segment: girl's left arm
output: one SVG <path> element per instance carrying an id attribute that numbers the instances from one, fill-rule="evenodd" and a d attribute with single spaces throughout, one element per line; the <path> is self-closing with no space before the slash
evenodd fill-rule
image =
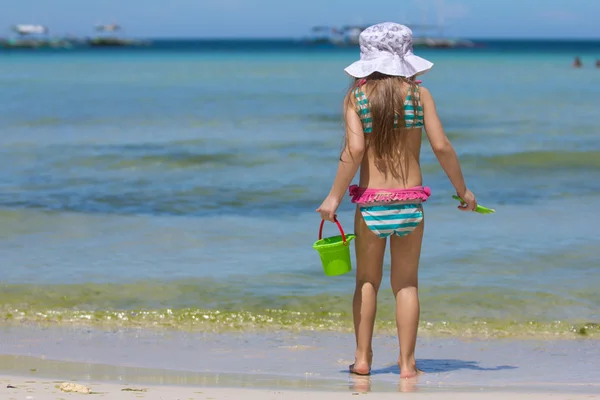
<path id="1" fill-rule="evenodd" d="M 362 162 L 366 147 L 364 134 L 361 121 L 352 103 L 348 101 L 348 106 L 345 113 L 346 127 L 346 136 L 345 145 L 341 155 L 335 179 L 329 194 L 323 203 L 317 210 L 323 219 L 334 222 L 335 214 L 347 190 L 358 170 Z"/>

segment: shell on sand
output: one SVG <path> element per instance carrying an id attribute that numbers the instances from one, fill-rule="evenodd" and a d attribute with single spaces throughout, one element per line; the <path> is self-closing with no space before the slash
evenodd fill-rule
<path id="1" fill-rule="evenodd" d="M 91 393 L 91 389 L 85 386 L 80 384 L 70 383 L 62 383 L 58 388 L 64 392 L 69 392 L 76 393 L 89 394 Z"/>

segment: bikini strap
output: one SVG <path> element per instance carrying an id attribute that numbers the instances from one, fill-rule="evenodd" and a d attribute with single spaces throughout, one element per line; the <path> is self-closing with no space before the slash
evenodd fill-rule
<path id="1" fill-rule="evenodd" d="M 421 105 L 420 93 L 419 88 L 420 88 L 419 83 L 422 81 L 417 81 L 417 82 L 414 86 L 414 91 L 413 89 L 413 85 L 409 85 L 406 102 L 407 100 L 408 102 L 408 96 L 411 96 L 411 100 L 413 95 L 414 96 L 415 96 L 417 100 L 418 105 Z"/>
<path id="2" fill-rule="evenodd" d="M 361 87 L 364 83 L 363 81 L 367 82 L 364 79 L 360 81 L 359 82 L 357 86 L 353 91 L 356 101 L 356 106 L 357 110 L 360 110 L 364 108 L 363 104 L 364 104 L 363 100 L 367 100 L 366 94 L 364 92 Z"/>
<path id="3" fill-rule="evenodd" d="M 418 83 L 417 85 L 415 85 L 414 95 L 415 95 L 417 100 L 417 104 L 418 106 L 422 106 L 421 102 L 420 91 L 420 87 Z"/>
<path id="4" fill-rule="evenodd" d="M 356 87 L 353 91 L 353 93 L 357 101 L 361 99 L 360 98 L 362 90 L 358 87 Z"/>
<path id="5" fill-rule="evenodd" d="M 357 105 L 360 110 L 360 103 L 359 103 L 361 100 L 366 99 L 366 95 L 362 89 L 361 87 L 368 81 L 364 78 L 363 78 L 359 80 L 358 81 L 354 90 L 355 97 L 357 101 Z"/>

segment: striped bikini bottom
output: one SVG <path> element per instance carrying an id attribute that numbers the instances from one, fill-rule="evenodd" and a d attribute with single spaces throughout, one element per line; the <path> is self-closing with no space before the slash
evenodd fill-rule
<path id="1" fill-rule="evenodd" d="M 406 236 L 416 229 L 423 220 L 423 207 L 420 201 L 417 202 L 377 205 L 360 206 L 360 211 L 365 222 L 368 228 L 380 238 L 386 238 L 391 235 L 402 236 Z"/>
<path id="2" fill-rule="evenodd" d="M 351 185 L 348 192 L 352 198 L 352 202 L 358 204 L 363 218 L 369 229 L 381 238 L 386 238 L 391 235 L 405 236 L 411 233 L 423 220 L 423 203 L 430 197 L 431 191 L 429 187 L 418 186 L 404 189 L 390 189 L 362 188 L 356 185 Z"/>

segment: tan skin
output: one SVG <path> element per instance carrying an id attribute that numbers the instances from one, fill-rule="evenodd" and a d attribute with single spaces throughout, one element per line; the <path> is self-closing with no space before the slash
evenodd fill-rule
<path id="1" fill-rule="evenodd" d="M 407 135 L 404 145 L 408 159 L 408 168 L 402 168 L 405 172 L 396 178 L 380 169 L 366 140 L 360 119 L 351 101 L 346 112 L 346 145 L 343 151 L 334 183 L 328 196 L 317 210 L 323 219 L 333 222 L 338 207 L 349 185 L 360 168 L 360 187 L 384 189 L 422 186 L 422 177 L 420 165 L 421 128 L 406 129 L 401 132 Z M 400 351 L 398 362 L 402 378 L 413 378 L 419 373 L 415 359 L 415 351 L 420 311 L 418 292 L 418 269 L 424 226 L 424 221 L 411 233 L 403 237 L 392 235 L 390 239 L 391 265 L 390 282 L 396 301 L 396 318 Z M 383 261 L 387 240 L 380 238 L 368 229 L 357 206 L 355 217 L 356 251 L 357 266 L 355 291 L 353 301 L 353 312 L 356 342 L 355 363 L 350 366 L 350 371 L 360 375 L 370 373 L 373 358 L 372 341 L 377 305 L 377 296 L 382 280 Z M 424 123 L 429 142 L 439 162 L 464 203 L 457 207 L 463 211 L 474 211 L 477 205 L 475 196 L 467 189 L 455 151 L 444 131 L 432 96 L 426 88 L 420 87 L 419 91 L 424 112 Z M 370 87 L 368 83 L 364 87 L 368 97 Z M 402 91 L 407 92 L 408 87 L 403 84 Z"/>

